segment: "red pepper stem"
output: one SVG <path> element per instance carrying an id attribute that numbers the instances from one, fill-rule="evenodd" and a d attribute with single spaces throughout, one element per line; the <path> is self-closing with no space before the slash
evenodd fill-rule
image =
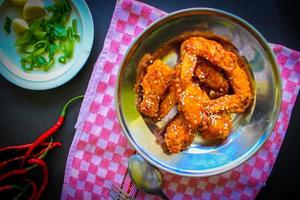
<path id="1" fill-rule="evenodd" d="M 4 192 L 5 191 L 15 189 L 22 190 L 24 189 L 16 185 L 3 185 L 5 186 L 0 186 L 0 192 Z"/>
<path id="2" fill-rule="evenodd" d="M 66 111 L 69 105 L 70 104 L 76 100 L 80 99 L 84 97 L 85 96 L 81 95 L 73 98 L 67 102 L 64 106 L 60 116 L 59 117 L 59 118 L 55 125 L 49 129 L 45 132 L 43 133 L 38 137 L 27 151 L 22 161 L 21 166 L 23 166 L 25 162 L 31 155 L 34 149 L 41 143 L 49 137 L 53 135 L 62 125 L 64 121 L 64 118 L 66 114 Z"/>
<path id="3" fill-rule="evenodd" d="M 49 145 L 45 150 L 38 158 L 41 159 L 45 158 L 45 157 L 47 154 L 50 148 L 50 146 L 52 142 L 53 137 L 52 139 L 51 137 L 51 140 L 49 144 Z M 26 168 L 27 171 L 29 171 L 35 168 L 36 166 L 37 168 L 37 165 L 33 165 L 31 166 Z"/>
<path id="4" fill-rule="evenodd" d="M 48 168 L 45 162 L 42 160 L 38 158 L 31 158 L 33 159 L 29 159 L 28 162 L 29 164 L 38 165 L 40 167 L 41 167 L 43 175 L 43 181 L 41 186 L 36 196 L 36 199 L 40 199 L 48 184 L 49 176 Z"/>
<path id="5" fill-rule="evenodd" d="M 29 179 L 23 179 L 23 181 L 28 183 L 31 187 L 32 189 L 32 193 L 30 197 L 28 197 L 28 200 L 34 200 L 35 197 L 37 193 L 37 187 L 36 183 Z"/>
<path id="6" fill-rule="evenodd" d="M 52 144 L 53 138 L 51 138 L 50 142 L 46 149 L 39 157 L 41 159 L 45 158 L 45 157 L 47 154 Z"/>
<path id="7" fill-rule="evenodd" d="M 14 198 L 12 199 L 14 200 L 18 200 L 21 198 L 19 197 L 23 197 L 22 196 L 27 189 L 29 185 L 27 184 L 25 187 L 20 189 L 22 191 Z"/>
<path id="8" fill-rule="evenodd" d="M 64 117 L 66 114 L 67 109 L 70 104 L 79 99 L 81 99 L 85 96 L 84 95 L 80 95 L 80 96 L 75 97 L 69 100 L 64 106 L 60 115 L 60 116 Z"/>

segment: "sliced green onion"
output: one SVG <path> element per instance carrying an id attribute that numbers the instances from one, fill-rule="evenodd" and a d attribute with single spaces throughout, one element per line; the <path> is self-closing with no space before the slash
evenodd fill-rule
<path id="1" fill-rule="evenodd" d="M 54 55 L 57 48 L 55 44 L 50 44 L 49 47 L 49 52 L 48 56 L 50 59 L 54 58 Z"/>
<path id="2" fill-rule="evenodd" d="M 46 35 L 48 33 L 44 31 L 40 31 L 38 30 L 34 32 L 34 35 L 38 37 L 39 39 L 43 39 Z"/>
<path id="3" fill-rule="evenodd" d="M 30 54 L 24 54 L 22 55 L 21 56 L 21 60 L 25 61 L 26 62 L 31 62 L 32 60 L 32 55 Z"/>
<path id="4" fill-rule="evenodd" d="M 67 34 L 67 32 L 65 26 L 64 26 L 60 24 L 55 24 L 54 29 L 54 33 L 56 37 L 61 38 L 65 37 Z"/>
<path id="5" fill-rule="evenodd" d="M 74 19 L 72 21 L 72 28 L 74 33 L 76 34 L 77 32 L 77 21 L 78 20 Z"/>
<path id="6" fill-rule="evenodd" d="M 32 24 L 30 25 L 30 29 L 28 30 L 32 33 L 30 34 L 33 34 L 37 31 L 41 29 L 41 27 L 42 21 L 36 21 L 32 22 Z"/>
<path id="7" fill-rule="evenodd" d="M 55 10 L 56 8 L 56 4 L 51 5 L 47 6 L 44 8 L 49 12 L 51 12 Z"/>
<path id="8" fill-rule="evenodd" d="M 33 46 L 35 46 L 35 50 L 32 54 L 33 56 L 37 56 L 42 54 L 46 51 L 47 45 L 47 41 L 43 40 L 38 42 Z"/>
<path id="9" fill-rule="evenodd" d="M 76 41 L 80 41 L 80 36 L 78 34 L 74 34 L 73 36 Z"/>
<path id="10" fill-rule="evenodd" d="M 70 4 L 69 1 L 65 0 L 62 0 L 62 2 L 64 6 L 66 12 L 70 12 L 72 9 Z"/>
<path id="11" fill-rule="evenodd" d="M 43 66 L 43 70 L 46 71 L 47 71 L 54 65 L 55 61 L 53 58 L 51 58 L 48 63 L 47 65 Z"/>
<path id="12" fill-rule="evenodd" d="M 74 38 L 73 29 L 70 27 L 67 28 L 67 33 L 68 39 L 72 41 L 73 39 L 74 41 Z"/>
<path id="13" fill-rule="evenodd" d="M 21 65 L 24 71 L 29 72 L 33 70 L 33 68 L 31 64 L 27 64 L 26 61 L 22 60 L 20 61 L 21 63 Z"/>
<path id="14" fill-rule="evenodd" d="M 18 46 L 19 46 L 30 43 L 30 42 L 32 38 L 32 34 L 28 31 L 26 31 L 21 37 L 17 39 L 15 45 Z"/>
<path id="15" fill-rule="evenodd" d="M 42 56 L 37 56 L 37 62 L 40 66 L 44 66 L 47 65 L 47 60 Z"/>
<path id="16" fill-rule="evenodd" d="M 58 61 L 65 64 L 66 63 L 66 59 L 65 56 L 61 56 L 61 58 L 60 56 L 58 60 L 60 60 Z"/>
<path id="17" fill-rule="evenodd" d="M 66 49 L 64 53 L 65 53 L 65 57 L 67 58 L 71 58 L 73 55 L 74 46 L 74 42 L 70 40 L 70 42 L 69 40 L 66 44 Z"/>
<path id="18" fill-rule="evenodd" d="M 80 36 L 78 33 L 77 20 L 72 18 L 71 25 L 66 25 L 71 15 L 72 8 L 69 0 L 54 0 L 54 4 L 51 5 L 45 8 L 49 13 L 49 17 L 40 20 L 36 20 L 32 21 L 30 25 L 28 30 L 21 36 L 16 40 L 15 46 L 17 46 L 20 51 L 21 57 L 21 66 L 25 72 L 29 72 L 36 69 L 46 71 L 50 70 L 57 60 L 62 63 L 66 63 L 66 62 L 73 57 L 74 52 L 75 42 L 80 40 Z"/>
<path id="19" fill-rule="evenodd" d="M 35 51 L 35 47 L 34 44 L 29 44 L 25 46 L 24 45 L 23 52 L 28 54 L 30 53 L 33 53 Z"/>

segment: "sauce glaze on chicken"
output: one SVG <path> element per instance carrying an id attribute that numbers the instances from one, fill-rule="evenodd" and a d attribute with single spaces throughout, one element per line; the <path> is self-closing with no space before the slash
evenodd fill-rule
<path id="1" fill-rule="evenodd" d="M 174 118 L 167 126 L 163 136 L 162 144 L 169 153 L 177 153 L 188 148 L 192 143 L 195 136 L 198 132 L 205 140 L 223 140 L 227 138 L 232 127 L 232 121 L 229 113 L 242 113 L 248 108 L 251 103 L 253 98 L 253 94 L 251 86 L 250 77 L 246 70 L 248 64 L 243 57 L 239 55 L 237 50 L 228 40 L 211 33 L 189 32 L 175 38 L 164 44 L 156 51 L 151 54 L 145 54 L 140 61 L 137 67 L 137 76 L 135 88 L 137 96 L 136 106 L 139 111 L 144 117 L 149 117 L 155 121 L 159 121 L 167 115 L 174 106 L 177 106 L 178 113 Z M 177 45 L 179 53 L 179 57 L 177 65 L 173 67 L 167 65 L 160 59 L 172 48 Z"/>

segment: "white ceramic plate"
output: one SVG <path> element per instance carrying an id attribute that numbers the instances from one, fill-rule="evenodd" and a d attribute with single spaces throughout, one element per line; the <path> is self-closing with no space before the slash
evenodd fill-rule
<path id="1" fill-rule="evenodd" d="M 5 17 L 7 16 L 13 19 L 17 17 L 22 17 L 21 8 L 13 6 L 8 1 L 0 2 L 0 42 L 0 74 L 11 82 L 21 87 L 34 90 L 44 90 L 57 87 L 72 79 L 84 65 L 90 53 L 92 47 L 94 35 L 94 30 L 92 17 L 89 8 L 84 0 L 74 0 L 70 1 L 72 6 L 72 12 L 69 24 L 73 18 L 77 20 L 78 31 L 81 38 L 79 42 L 76 42 L 73 58 L 65 64 L 61 64 L 56 59 L 55 65 L 47 72 L 35 70 L 29 73 L 23 71 L 20 64 L 20 57 L 15 46 L 16 35 L 12 30 L 9 35 L 3 28 L 5 21 Z M 45 5 L 50 5 L 53 1 L 46 0 Z"/>

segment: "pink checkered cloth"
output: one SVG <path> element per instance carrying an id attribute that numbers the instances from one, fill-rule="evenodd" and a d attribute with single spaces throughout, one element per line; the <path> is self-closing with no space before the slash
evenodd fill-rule
<path id="1" fill-rule="evenodd" d="M 132 0 L 121 0 L 117 3 L 103 49 L 95 65 L 84 99 L 76 127 L 77 129 L 68 157 L 62 194 L 62 199 L 108 199 L 112 182 L 121 186 L 138 199 L 154 199 L 154 197 L 137 190 L 130 180 L 127 171 L 127 158 L 135 152 L 129 144 L 123 134 L 116 115 L 114 101 L 114 94 L 117 72 L 126 50 L 135 37 L 151 23 L 165 14 L 164 12 L 140 2 L 136 2 Z M 280 114 L 278 120 L 271 136 L 260 151 L 244 164 L 233 170 L 222 175 L 204 178 L 190 178 L 177 176 L 165 173 L 163 177 L 164 181 L 163 189 L 171 199 L 254 199 L 259 191 L 265 184 L 274 164 L 287 129 L 293 106 L 296 100 L 300 85 L 300 53 L 279 45 L 271 45 L 276 56 L 280 69 L 283 82 L 283 100 Z"/>

